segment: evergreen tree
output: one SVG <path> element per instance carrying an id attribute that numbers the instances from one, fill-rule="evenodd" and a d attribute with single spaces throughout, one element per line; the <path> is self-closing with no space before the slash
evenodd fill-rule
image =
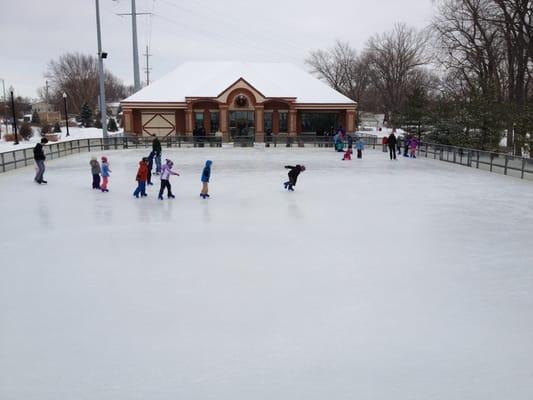
<path id="1" fill-rule="evenodd" d="M 93 113 L 90 107 L 86 102 L 82 106 L 80 115 L 80 119 L 84 127 L 89 127 L 93 126 Z"/>
<path id="2" fill-rule="evenodd" d="M 56 133 L 61 133 L 61 130 L 59 122 L 56 121 L 53 128 L 53 132 Z"/>
<path id="3" fill-rule="evenodd" d="M 116 122 L 114 118 L 110 118 L 108 123 L 107 130 L 110 132 L 116 132 L 118 131 L 118 127 Z"/>
<path id="4" fill-rule="evenodd" d="M 38 113 L 37 110 L 34 110 L 32 114 L 31 124 L 40 124 L 40 118 Z"/>

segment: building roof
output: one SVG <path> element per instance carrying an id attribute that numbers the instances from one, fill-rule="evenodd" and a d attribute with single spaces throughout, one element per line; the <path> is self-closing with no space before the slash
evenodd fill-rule
<path id="1" fill-rule="evenodd" d="M 355 104 L 352 100 L 331 88 L 325 83 L 311 75 L 307 72 L 289 63 L 216 62 L 186 62 L 168 74 L 124 100 L 124 102 L 185 102 L 187 97 L 217 97 L 237 81 L 242 78 L 267 98 L 296 98 L 296 103 Z"/>

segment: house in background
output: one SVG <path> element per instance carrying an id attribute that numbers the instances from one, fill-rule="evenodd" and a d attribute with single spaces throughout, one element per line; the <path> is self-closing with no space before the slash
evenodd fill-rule
<path id="1" fill-rule="evenodd" d="M 319 133 L 341 126 L 349 131 L 355 130 L 356 103 L 306 72 L 290 64 L 284 63 L 206 62 L 186 62 L 170 73 L 121 102 L 123 113 L 123 123 L 126 133 L 142 136 L 192 135 L 199 130 L 207 133 L 220 134 L 224 141 L 230 141 L 237 137 L 251 137 L 257 142 L 264 142 L 265 136 L 278 135 L 296 136 L 301 133 Z"/>
<path id="2" fill-rule="evenodd" d="M 32 114 L 37 111 L 41 123 L 45 123 L 52 124 L 61 120 L 61 116 L 60 112 L 55 110 L 55 106 L 45 101 L 36 101 L 31 104 L 31 110 Z"/>

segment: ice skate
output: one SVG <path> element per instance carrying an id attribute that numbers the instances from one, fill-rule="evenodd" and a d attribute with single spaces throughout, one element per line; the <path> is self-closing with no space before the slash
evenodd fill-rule
<path id="1" fill-rule="evenodd" d="M 176 197 L 172 194 L 169 194 L 168 197 L 169 199 L 173 199 Z"/>

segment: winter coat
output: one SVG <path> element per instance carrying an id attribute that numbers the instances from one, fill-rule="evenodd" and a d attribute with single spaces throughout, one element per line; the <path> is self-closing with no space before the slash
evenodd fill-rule
<path id="1" fill-rule="evenodd" d="M 169 164 L 168 162 L 161 166 L 161 174 L 160 176 L 161 180 L 169 180 L 171 174 L 172 175 L 180 175 L 172 171 L 173 164 Z"/>
<path id="2" fill-rule="evenodd" d="M 161 153 L 162 149 L 161 144 L 158 138 L 155 138 L 153 141 L 152 146 L 152 150 L 157 153 Z"/>
<path id="3" fill-rule="evenodd" d="M 43 160 L 43 162 L 46 158 L 45 153 L 44 155 L 43 147 L 41 143 L 38 143 L 33 150 L 34 156 L 34 160 L 39 161 L 39 160 Z"/>
<path id="4" fill-rule="evenodd" d="M 418 140 L 416 138 L 412 138 L 409 142 L 409 148 L 415 150 L 417 148 L 418 144 Z"/>
<path id="5" fill-rule="evenodd" d="M 111 172 L 109 168 L 109 164 L 107 162 L 103 162 L 102 165 L 102 177 L 109 177 Z"/>
<path id="6" fill-rule="evenodd" d="M 146 162 L 144 161 L 140 161 L 139 164 L 139 168 L 137 173 L 136 180 L 140 182 L 146 182 L 148 178 L 148 166 Z"/>
<path id="7" fill-rule="evenodd" d="M 201 181 L 205 183 L 209 182 L 211 170 L 211 166 L 212 162 L 211 160 L 207 160 L 201 176 Z"/>
<path id="8" fill-rule="evenodd" d="M 155 152 L 153 151 L 149 154 L 148 159 L 148 167 L 149 171 L 152 171 L 153 167 L 153 163 L 155 155 Z"/>
<path id="9" fill-rule="evenodd" d="M 99 162 L 96 160 L 92 160 L 90 161 L 91 171 L 92 175 L 99 175 L 101 172 L 101 170 Z"/>
<path id="10" fill-rule="evenodd" d="M 388 145 L 391 147 L 395 147 L 397 143 L 397 139 L 395 135 L 392 133 L 391 133 L 388 138 Z"/>
<path id="11" fill-rule="evenodd" d="M 343 159 L 344 160 L 351 160 L 351 156 L 353 152 L 351 148 L 348 148 L 344 154 Z"/>
<path id="12" fill-rule="evenodd" d="M 356 143 L 356 149 L 359 150 L 364 150 L 364 145 L 363 141 L 359 139 Z"/>
<path id="13" fill-rule="evenodd" d="M 286 169 L 290 169 L 288 176 L 291 182 L 294 184 L 296 183 L 298 177 L 302 170 L 302 167 L 299 165 L 295 165 L 297 166 L 285 166 Z"/>

